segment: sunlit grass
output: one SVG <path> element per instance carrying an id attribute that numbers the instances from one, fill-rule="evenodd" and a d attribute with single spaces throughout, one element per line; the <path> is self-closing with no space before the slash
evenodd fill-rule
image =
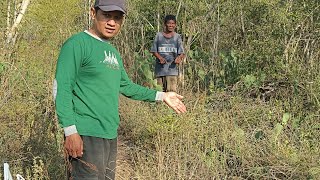
<path id="1" fill-rule="evenodd" d="M 292 127 L 294 117 L 287 118 L 287 124 L 283 124 L 283 128 L 275 134 L 277 124 L 283 121 L 285 110 L 284 104 L 274 103 L 264 103 L 259 100 L 247 99 L 239 97 L 227 97 L 223 94 L 217 93 L 214 97 L 192 96 L 190 92 L 186 97 L 185 102 L 188 106 L 189 113 L 179 116 L 175 115 L 163 105 L 159 104 L 150 105 L 123 99 L 126 109 L 122 108 L 121 134 L 131 140 L 130 146 L 130 152 L 133 156 L 131 161 L 134 165 L 135 178 L 140 179 L 222 179 L 226 178 L 255 179 L 303 179 L 320 177 L 317 171 L 319 156 L 317 152 L 320 146 L 319 142 L 301 137 L 301 134 L 305 133 L 305 127 Z M 310 134 L 319 135 L 318 130 L 308 127 Z M 217 106 L 223 106 L 223 103 L 229 104 L 227 109 L 221 109 Z M 310 121 L 316 122 L 318 118 L 314 117 Z M 196 108 L 191 106 L 197 103 Z M 220 103 L 214 105 L 215 101 Z"/>

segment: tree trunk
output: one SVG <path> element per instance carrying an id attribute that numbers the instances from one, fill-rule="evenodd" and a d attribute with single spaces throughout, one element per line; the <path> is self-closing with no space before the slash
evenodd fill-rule
<path id="1" fill-rule="evenodd" d="M 90 12 L 91 14 L 90 10 L 91 12 L 92 1 L 90 0 L 88 2 L 88 9 L 85 11 L 88 11 L 88 24 L 87 28 L 88 30 L 91 26 L 91 16 Z"/>
<path id="2" fill-rule="evenodd" d="M 7 30 L 6 31 L 8 32 L 10 28 L 11 24 L 10 17 L 11 19 L 11 13 L 10 15 L 11 7 L 11 1 L 9 0 L 7 0 L 8 7 L 7 8 Z"/>
<path id="3" fill-rule="evenodd" d="M 159 13 L 160 9 L 160 2 L 162 1 L 158 0 L 157 14 L 157 32 L 161 31 L 160 30 L 160 11 Z"/>
<path id="4" fill-rule="evenodd" d="M 16 30 L 19 25 L 20 24 L 23 17 L 29 4 L 30 4 L 30 0 L 23 0 L 21 6 L 21 8 L 14 20 L 13 23 L 14 24 L 10 27 L 8 27 L 7 34 L 6 32 L 7 38 L 6 43 L 8 44 L 12 43 L 13 45 L 17 36 L 16 35 Z M 7 19 L 7 23 L 11 24 L 10 23 L 10 20 Z M 10 4 L 9 2 L 8 9 L 10 9 Z M 10 14 L 9 10 L 8 13 L 9 14 Z M 9 15 L 8 15 L 9 17 L 11 16 Z"/>

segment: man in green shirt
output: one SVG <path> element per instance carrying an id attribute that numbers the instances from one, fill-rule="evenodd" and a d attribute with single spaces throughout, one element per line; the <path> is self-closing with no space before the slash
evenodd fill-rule
<path id="1" fill-rule="evenodd" d="M 94 5 L 91 9 L 91 13 L 93 24 L 89 30 L 76 34 L 69 38 L 64 44 L 62 48 L 58 59 L 54 87 L 54 93 L 56 105 L 56 109 L 60 125 L 64 128 L 65 136 L 65 147 L 70 157 L 72 167 L 70 177 L 76 180 L 89 180 L 114 179 L 115 175 L 117 144 L 117 131 L 119 123 L 118 103 L 119 93 L 132 99 L 152 102 L 157 100 L 164 102 L 178 113 L 182 113 L 186 112 L 186 108 L 181 101 L 183 97 L 173 92 L 159 92 L 143 87 L 132 82 L 128 77 L 123 65 L 121 57 L 118 51 L 109 41 L 112 38 L 117 35 L 121 27 L 126 12 L 124 0 L 96 0 Z"/>

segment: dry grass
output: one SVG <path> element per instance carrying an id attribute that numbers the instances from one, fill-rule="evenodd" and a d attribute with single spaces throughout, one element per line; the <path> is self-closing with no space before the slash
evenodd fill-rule
<path id="1" fill-rule="evenodd" d="M 163 105 L 159 104 L 147 104 L 123 99 L 122 103 L 126 108 L 122 110 L 121 132 L 123 136 L 131 141 L 129 150 L 132 155 L 133 173 L 127 179 L 252 179 L 298 179 L 319 178 L 319 171 L 312 172 L 320 166 L 318 152 L 320 143 L 310 139 L 306 139 L 300 136 L 306 130 L 301 126 L 296 129 L 292 127 L 294 118 L 290 119 L 288 125 L 284 127 L 279 136 L 275 140 L 275 125 L 280 122 L 285 111 L 284 104 L 271 102 L 267 103 L 256 100 L 228 96 L 224 92 L 208 98 L 201 94 L 193 98 L 191 94 L 186 94 L 185 102 L 190 110 L 186 115 L 176 116 Z M 318 131 L 309 126 L 309 132 L 319 135 Z M 317 121 L 316 116 L 312 121 Z"/>
<path id="2" fill-rule="evenodd" d="M 123 137 L 119 137 L 118 142 L 118 151 L 117 160 L 116 175 L 116 179 L 121 180 L 132 179 L 130 178 L 134 177 L 134 171 L 133 166 L 134 166 L 131 161 L 130 148 L 127 144 L 129 143 L 127 142 L 126 142 L 121 138 Z"/>

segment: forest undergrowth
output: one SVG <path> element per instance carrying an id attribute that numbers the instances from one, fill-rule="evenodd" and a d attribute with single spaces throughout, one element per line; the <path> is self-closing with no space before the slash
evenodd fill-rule
<path id="1" fill-rule="evenodd" d="M 183 95 L 188 112 L 182 115 L 177 115 L 162 103 L 139 102 L 120 97 L 120 108 L 119 149 L 117 179 L 161 180 L 180 179 L 302 179 L 314 180 L 320 179 L 320 61 L 320 5 L 318 0 L 257 0 L 238 2 L 227 0 L 199 0 L 196 4 L 193 0 L 161 1 L 155 3 L 145 0 L 128 0 L 128 14 L 119 36 L 111 41 L 119 49 L 129 75 L 134 82 L 157 89 L 153 76 L 154 60 L 149 51 L 153 39 L 157 31 L 161 31 L 162 19 L 166 14 L 173 14 L 178 16 L 178 25 L 177 32 L 182 36 L 187 57 L 180 67 L 180 76 L 179 93 Z M 74 33 L 87 29 L 91 23 L 88 15 L 90 0 L 56 0 L 49 3 L 45 0 L 31 1 L 13 37 L 14 41 L 8 42 L 8 32 L 19 12 L 22 0 L 9 0 L 0 2 L 0 36 L 3 40 L 0 45 L 0 161 L 9 163 L 12 175 L 20 174 L 27 179 L 66 179 L 66 166 L 63 147 L 63 132 L 58 124 L 52 94 L 52 84 L 55 74 L 56 61 L 63 42 Z M 0 179 L 4 173 L 0 170 Z"/>

